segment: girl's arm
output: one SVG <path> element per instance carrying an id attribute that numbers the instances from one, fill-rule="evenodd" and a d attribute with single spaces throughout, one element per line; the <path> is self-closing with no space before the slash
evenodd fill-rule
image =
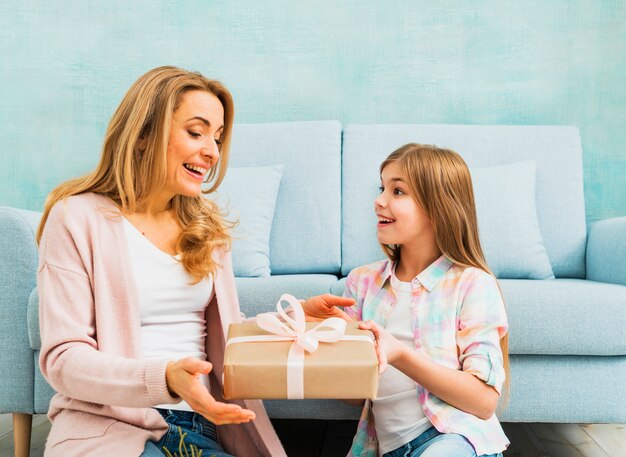
<path id="1" fill-rule="evenodd" d="M 383 348 L 377 348 L 384 365 L 385 356 L 391 364 L 438 397 L 456 408 L 486 420 L 494 414 L 505 377 L 500 340 L 507 332 L 508 326 L 503 300 L 495 278 L 487 273 L 477 269 L 467 269 L 464 273 L 461 301 L 458 306 L 456 338 L 460 370 L 443 366 L 435 362 L 422 353 L 416 353 L 374 323 L 366 323 L 364 328 L 371 328 Z"/>
<path id="2" fill-rule="evenodd" d="M 348 308 L 353 306 L 355 301 L 351 298 L 344 298 L 329 294 L 324 294 L 309 298 L 301 303 L 306 316 L 307 321 L 320 321 L 332 317 L 338 317 L 348 321 L 352 320 L 351 316 L 345 312 L 342 308 Z"/>
<path id="3" fill-rule="evenodd" d="M 499 397 L 498 393 L 494 388 L 470 373 L 445 367 L 431 360 L 421 353 L 415 352 L 372 321 L 359 323 L 360 328 L 371 330 L 379 343 L 376 347 L 383 371 L 386 364 L 390 364 L 402 372 L 436 396 L 451 405 L 484 420 L 488 419 L 494 414 Z"/>
<path id="4" fill-rule="evenodd" d="M 343 297 L 338 297 L 331 294 L 326 294 L 312 297 L 301 303 L 306 316 L 307 321 L 318 321 L 333 317 L 339 317 L 349 322 L 360 318 L 360 314 L 356 300 L 355 280 L 353 271 L 348 275 L 345 286 Z"/>

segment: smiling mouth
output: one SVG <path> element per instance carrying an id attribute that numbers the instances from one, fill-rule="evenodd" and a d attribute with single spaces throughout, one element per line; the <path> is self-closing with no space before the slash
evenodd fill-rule
<path id="1" fill-rule="evenodd" d="M 187 164 L 183 164 L 184 168 L 190 172 L 191 173 L 198 177 L 202 177 L 207 173 L 208 169 L 202 167 L 194 166 Z"/>
<path id="2" fill-rule="evenodd" d="M 392 219 L 383 218 L 379 218 L 378 220 L 378 224 L 381 225 L 387 225 L 392 223 L 396 221 Z"/>

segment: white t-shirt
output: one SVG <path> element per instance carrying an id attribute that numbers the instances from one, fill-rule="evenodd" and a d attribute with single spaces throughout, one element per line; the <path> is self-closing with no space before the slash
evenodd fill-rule
<path id="1" fill-rule="evenodd" d="M 376 433 L 379 443 L 379 455 L 392 451 L 414 439 L 431 427 L 431 423 L 425 415 L 419 402 L 416 382 L 389 364 L 385 371 L 380 375 L 377 398 L 372 400 L 372 411 L 374 416 Z M 402 282 L 397 279 L 394 272 L 391 278 L 391 283 L 397 299 L 396 304 L 390 315 L 385 328 L 389 333 L 412 349 L 416 348 L 411 321 L 412 284 L 408 282 Z"/>
<path id="2" fill-rule="evenodd" d="M 141 342 L 143 358 L 175 360 L 191 356 L 207 361 L 205 350 L 206 330 L 205 310 L 213 294 L 213 283 L 211 277 L 190 286 L 191 279 L 177 258 L 159 249 L 140 233 L 127 219 L 123 218 L 129 249 L 129 255 L 135 280 L 140 308 L 141 324 Z M 159 408 L 192 411 L 191 407 L 183 401 L 177 404 L 155 406 Z M 209 388 L 208 375 L 203 375 L 200 380 Z"/>

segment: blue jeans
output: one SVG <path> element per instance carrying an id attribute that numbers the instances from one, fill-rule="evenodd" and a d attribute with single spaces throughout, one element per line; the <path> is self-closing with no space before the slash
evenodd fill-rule
<path id="1" fill-rule="evenodd" d="M 396 449 L 385 454 L 383 457 L 476 457 L 476 453 L 473 447 L 466 438 L 458 434 L 441 434 L 435 427 L 431 427 L 416 438 L 410 442 Z M 501 453 L 497 454 L 485 455 L 479 457 L 502 457 Z"/>
<path id="2" fill-rule="evenodd" d="M 202 416 L 193 412 L 161 409 L 157 409 L 168 424 L 169 428 L 163 437 L 157 442 L 147 441 L 143 452 L 140 457 L 162 457 L 167 454 L 163 451 L 164 446 L 173 456 L 175 452 L 179 455 L 185 455 L 184 449 L 182 453 L 179 449 L 181 438 L 179 427 L 185 436 L 184 443 L 187 447 L 187 451 L 191 456 L 191 445 L 197 446 L 198 450 L 203 450 L 203 455 L 209 457 L 233 457 L 232 455 L 225 452 L 218 442 L 216 426 Z"/>

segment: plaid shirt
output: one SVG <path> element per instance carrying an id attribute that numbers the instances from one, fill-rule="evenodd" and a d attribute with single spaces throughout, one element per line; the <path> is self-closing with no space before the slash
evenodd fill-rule
<path id="1" fill-rule="evenodd" d="M 480 269 L 461 267 L 442 256 L 412 280 L 412 325 L 416 351 L 420 351 L 441 365 L 473 374 L 500 392 L 505 378 L 502 353 L 499 345 L 500 339 L 507 332 L 508 326 L 503 300 L 495 278 Z M 440 432 L 461 434 L 471 442 L 478 455 L 498 453 L 506 449 L 509 443 L 495 415 L 485 421 L 448 404 L 417 384 L 419 402 L 430 421 Z M 356 299 L 355 305 L 345 310 L 354 320 L 373 320 L 384 328 L 397 300 L 389 281 L 396 265 L 391 260 L 384 260 L 354 269 L 347 278 L 344 296 Z M 369 399 L 364 407 L 348 457 L 373 457 L 378 455 L 378 443 Z"/>

